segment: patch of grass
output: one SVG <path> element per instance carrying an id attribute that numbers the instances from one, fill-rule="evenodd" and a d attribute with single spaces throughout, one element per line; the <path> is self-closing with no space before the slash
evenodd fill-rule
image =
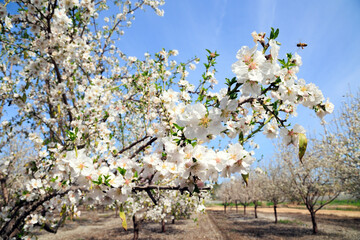
<path id="1" fill-rule="evenodd" d="M 324 209 L 334 210 L 349 211 L 359 211 L 360 209 L 354 208 L 341 208 L 335 207 L 337 208 L 326 208 Z"/>
<path id="2" fill-rule="evenodd" d="M 326 205 L 323 209 L 330 210 L 334 210 L 353 211 L 360 211 L 360 200 L 335 200 L 330 203 Z M 306 208 L 303 202 L 300 204 L 296 206 L 298 207 L 293 207 L 291 208 L 304 209 Z M 320 201 L 316 203 L 318 204 L 320 204 L 324 203 Z"/>
<path id="3" fill-rule="evenodd" d="M 348 205 L 353 206 L 360 207 L 360 200 L 336 200 L 332 201 L 329 205 Z"/>
<path id="4" fill-rule="evenodd" d="M 224 203 L 216 203 L 214 204 L 209 204 L 206 206 L 224 206 Z M 229 202 L 227 205 L 228 206 L 230 206 Z"/>
<path id="5" fill-rule="evenodd" d="M 209 206 L 224 206 L 224 203 L 216 203 L 214 204 L 209 204 Z M 233 203 L 227 203 L 226 207 L 227 205 L 227 207 L 231 206 L 235 206 L 235 204 Z M 239 203 L 238 206 L 240 206 Z"/>
<path id="6" fill-rule="evenodd" d="M 269 201 L 270 202 L 266 202 L 266 206 L 271 207 L 275 206 L 274 205 L 274 203 Z M 287 205 L 287 203 L 282 202 L 277 204 L 278 207 L 282 207 Z"/>
<path id="7" fill-rule="evenodd" d="M 338 207 L 334 207 L 337 205 L 330 206 L 332 205 L 328 205 L 321 209 L 324 210 L 333 210 L 350 211 L 359 211 L 360 209 L 360 208 L 354 207 L 346 208 Z M 301 206 L 299 205 L 297 206 L 291 206 L 292 209 L 303 209 L 303 210 L 307 208 L 305 206 Z"/>
<path id="8" fill-rule="evenodd" d="M 358 200 L 350 200 L 352 199 L 344 200 L 336 200 L 338 199 L 334 200 L 327 205 L 347 205 L 356 207 L 360 207 L 360 199 Z M 316 203 L 320 204 L 324 202 L 327 202 L 325 201 L 319 201 Z M 305 205 L 304 203 L 300 203 L 299 205 Z"/>
<path id="9" fill-rule="evenodd" d="M 291 224 L 304 225 L 304 223 L 298 220 L 291 220 L 285 219 L 287 220 L 281 219 L 277 221 L 279 222 L 277 223 L 286 224 Z"/>
<path id="10" fill-rule="evenodd" d="M 278 223 L 285 224 L 293 223 L 293 221 L 289 220 L 285 220 L 282 219 L 278 220 Z"/>

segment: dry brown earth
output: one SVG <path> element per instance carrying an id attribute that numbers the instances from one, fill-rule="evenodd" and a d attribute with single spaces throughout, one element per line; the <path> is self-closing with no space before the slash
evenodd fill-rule
<path id="1" fill-rule="evenodd" d="M 341 239 L 356 240 L 360 239 L 360 212 L 354 211 L 322 210 L 317 214 L 319 229 L 319 235 L 312 235 L 310 218 L 306 209 L 279 208 L 279 218 L 281 221 L 277 224 L 273 223 L 274 219 L 273 215 L 272 208 L 263 208 L 259 209 L 259 218 L 255 220 L 253 211 L 249 208 L 246 215 L 243 215 L 240 207 L 238 213 L 233 208 L 225 214 L 222 207 L 218 207 L 207 208 L 207 214 L 199 216 L 196 222 L 192 219 L 183 219 L 179 220 L 174 224 L 166 223 L 166 233 L 161 233 L 161 223 L 147 222 L 142 223 L 140 233 L 140 239 L 176 239 L 180 240 L 196 239 L 221 240 L 234 239 L 244 240 L 253 239 L 294 239 L 306 240 Z M 76 240 L 115 239 L 132 239 L 133 235 L 132 230 L 131 221 L 129 221 L 129 227 L 128 231 L 124 231 L 121 227 L 121 223 L 119 218 L 115 216 L 113 212 L 98 213 L 99 212 L 85 212 L 79 219 L 72 221 L 67 221 L 66 225 L 60 229 L 56 235 L 40 232 L 38 236 L 40 240 L 55 240 L 72 239 Z"/>

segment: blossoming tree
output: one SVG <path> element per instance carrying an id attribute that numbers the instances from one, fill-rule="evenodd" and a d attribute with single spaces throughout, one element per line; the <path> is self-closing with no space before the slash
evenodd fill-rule
<path id="1" fill-rule="evenodd" d="M 340 174 L 340 179 L 344 184 L 344 190 L 347 190 L 351 194 L 358 199 L 360 199 L 360 172 L 359 170 L 360 164 L 360 91 L 358 88 L 355 93 L 347 95 L 345 100 L 340 109 L 338 114 L 336 115 L 328 128 L 326 135 L 326 142 L 322 146 L 324 152 L 328 152 L 329 158 L 342 163 L 338 166 L 337 170 Z"/>
<path id="2" fill-rule="evenodd" d="M 302 162 L 300 162 L 292 149 L 283 145 L 280 149 L 278 156 L 278 160 L 282 168 L 285 169 L 284 174 L 283 183 L 286 187 L 284 189 L 288 196 L 292 196 L 301 201 L 305 205 L 309 212 L 311 217 L 312 223 L 313 234 L 317 234 L 318 230 L 316 218 L 316 213 L 325 206 L 335 200 L 344 189 L 343 183 L 339 178 L 340 173 L 336 170 L 341 166 L 341 162 L 336 159 L 332 158 L 330 152 L 324 151 L 323 142 L 319 140 L 314 140 L 313 145 L 310 151 L 308 151 Z"/>
<path id="3" fill-rule="evenodd" d="M 236 190 L 232 187 L 234 187 L 233 181 L 229 181 L 231 182 L 223 182 L 217 190 L 216 193 L 217 198 L 221 200 L 224 207 L 224 213 L 226 213 L 227 209 L 227 205 L 228 207 L 231 203 L 233 199 L 234 195 L 234 190 Z"/>
<path id="4" fill-rule="evenodd" d="M 244 183 L 243 179 L 235 179 L 232 183 L 233 194 L 233 198 L 235 202 L 236 208 L 236 212 L 238 209 L 238 203 L 243 206 L 243 214 L 246 215 L 246 210 L 249 205 L 254 201 L 258 201 L 258 198 L 253 194 L 256 186 L 251 177 L 251 181 L 248 187 L 246 183 Z M 257 217 L 256 212 L 255 210 L 255 214 Z"/>
<path id="5" fill-rule="evenodd" d="M 289 143 L 297 144 L 300 136 L 300 152 L 304 152 L 304 129 L 297 125 L 291 127 L 286 120 L 296 112 L 296 107 L 301 104 L 323 115 L 332 111 L 332 104 L 325 100 L 320 90 L 315 85 L 295 77 L 302 63 L 299 54 L 287 54 L 284 59 L 278 59 L 279 45 L 276 39 L 280 31 L 272 30 L 269 37 L 265 37 L 265 33 L 253 33 L 255 47 L 241 47 L 236 56 L 237 60 L 232 66 L 235 77 L 226 80 L 226 86 L 217 93 L 210 92 L 217 80 L 215 76 L 217 52 L 210 52 L 204 64 L 204 72 L 198 85 L 187 81 L 188 70 L 193 68 L 199 60 L 195 58 L 187 63 L 177 63 L 173 58 L 179 53 L 175 50 L 163 50 L 153 55 L 146 53 L 142 59 L 126 55 L 120 48 L 118 37 L 124 34 L 124 29 L 131 24 L 137 10 L 151 8 L 159 15 L 163 15 L 162 0 L 116 1 L 92 0 L 9 0 L 0 5 L 0 76 L 1 86 L 0 90 L 1 136 L 5 138 L 17 133 L 14 129 L 21 129 L 33 143 L 37 154 L 33 160 L 23 164 L 23 187 L 10 190 L 14 200 L 1 208 L 0 221 L 0 236 L 6 239 L 16 236 L 26 236 L 37 224 L 51 232 L 56 232 L 61 222 L 55 217 L 61 214 L 62 218 L 68 214 L 78 214 L 77 207 L 80 201 L 105 202 L 109 199 L 125 204 L 133 192 L 145 192 L 155 205 L 154 191 L 173 190 L 199 192 L 205 181 L 217 181 L 219 171 L 224 177 L 236 172 L 246 174 L 255 157 L 247 144 L 255 134 L 262 132 L 270 138 L 280 135 Z M 218 137 L 234 139 L 226 148 L 212 149 L 212 141 Z"/>
<path id="6" fill-rule="evenodd" d="M 276 223 L 278 222 L 277 209 L 278 205 L 288 199 L 288 193 L 285 188 L 288 187 L 287 182 L 285 180 L 287 176 L 284 174 L 284 170 L 281 166 L 279 162 L 274 161 L 267 166 L 264 170 L 262 187 L 263 195 L 264 199 L 273 203 L 274 215 L 274 222 Z"/>
<path id="7" fill-rule="evenodd" d="M 264 182 L 265 178 L 262 172 L 259 171 L 259 169 L 256 169 L 255 172 L 250 172 L 250 177 L 248 185 L 250 187 L 249 191 L 251 195 L 252 201 L 252 202 L 254 205 L 254 214 L 255 218 L 258 218 L 257 211 L 258 206 L 260 206 L 262 201 L 264 200 Z"/>
<path id="8" fill-rule="evenodd" d="M 29 143 L 29 141 L 24 140 L 20 134 L 13 136 L 12 141 L 7 142 L 8 138 L 3 138 L 0 140 L 6 141 L 6 144 L 1 144 L 0 153 L 0 208 L 7 206 L 9 202 L 13 201 L 13 197 L 10 193 L 12 189 L 17 189 L 21 187 L 23 183 L 22 169 L 21 168 L 23 164 L 32 160 L 35 154 L 32 150 L 32 147 Z"/>

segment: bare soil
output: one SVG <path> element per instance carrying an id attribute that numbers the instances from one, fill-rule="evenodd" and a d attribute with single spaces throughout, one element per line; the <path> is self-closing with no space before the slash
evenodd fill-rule
<path id="1" fill-rule="evenodd" d="M 57 234 L 52 234 L 42 231 L 38 232 L 38 240 L 62 240 L 66 239 L 77 240 L 113 240 L 124 239 L 128 240 L 133 239 L 133 234 L 132 221 L 128 219 L 128 230 L 126 231 L 122 228 L 120 218 L 116 216 L 114 212 L 99 213 L 95 212 L 86 212 L 79 218 L 72 221 L 67 221 L 64 227 L 60 228 Z M 203 239 L 223 239 L 220 232 L 216 228 L 216 227 L 206 215 L 194 216 L 189 219 L 184 219 L 176 220 L 174 225 L 169 218 L 168 223 L 167 221 L 165 232 L 161 232 L 161 223 L 153 222 L 142 222 L 140 228 L 139 239 L 144 240 L 166 239 L 167 240 L 173 239 L 178 240 Z M 196 221 L 193 219 L 198 218 Z"/>
<path id="2" fill-rule="evenodd" d="M 276 240 L 285 239 L 317 240 L 328 239 L 347 239 L 356 240 L 360 239 L 360 218 L 338 216 L 334 215 L 317 214 L 317 219 L 319 231 L 317 235 L 312 235 L 312 228 L 311 219 L 309 214 L 284 212 L 278 212 L 278 223 L 274 224 L 274 217 L 273 213 L 258 211 L 258 218 L 254 219 L 254 212 L 247 210 L 246 216 L 239 208 L 239 212 L 233 211 L 224 212 L 219 210 L 212 210 L 208 211 L 208 215 L 213 221 L 224 236 L 224 239 L 278 239 Z"/>
<path id="3" fill-rule="evenodd" d="M 161 223 L 151 222 L 142 222 L 139 235 L 139 239 L 177 239 L 181 240 L 196 239 L 222 240 L 233 239 L 245 240 L 252 239 L 298 239 L 302 240 L 343 239 L 356 240 L 360 239 L 360 212 L 354 211 L 323 210 L 318 212 L 317 216 L 319 232 L 316 236 L 312 234 L 312 228 L 310 216 L 305 209 L 279 208 L 278 211 L 279 222 L 275 225 L 272 208 L 258 208 L 258 218 L 254 219 L 254 212 L 248 207 L 247 214 L 244 215 L 241 207 L 237 213 L 234 207 L 225 214 L 221 206 L 208 208 L 206 214 L 198 216 L 193 216 L 189 219 L 184 219 L 176 220 L 175 224 L 171 224 L 171 219 L 166 224 L 166 233 L 161 233 Z M 121 226 L 121 220 L 116 216 L 114 212 L 107 212 L 85 211 L 81 217 L 72 221 L 67 221 L 65 225 L 61 227 L 56 235 L 40 231 L 37 236 L 41 240 L 55 240 L 70 239 L 78 240 L 113 239 L 133 239 L 133 234 L 132 221 L 128 220 L 128 229 L 126 232 Z M 199 220 L 194 221 L 195 217 Z"/>

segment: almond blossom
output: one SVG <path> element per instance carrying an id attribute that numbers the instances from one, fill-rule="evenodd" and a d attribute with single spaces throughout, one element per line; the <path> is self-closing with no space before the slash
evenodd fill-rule
<path id="1" fill-rule="evenodd" d="M 254 48 L 242 47 L 236 55 L 237 60 L 231 67 L 235 75 L 225 81 L 216 78 L 216 59 L 220 54 L 209 51 L 204 63 L 205 69 L 198 84 L 189 81 L 189 72 L 200 60 L 196 57 L 186 63 L 179 63 L 174 59 L 179 51 L 162 49 L 155 53 L 145 53 L 143 57 L 129 56 L 120 49 L 117 37 L 121 36 L 134 19 L 134 12 L 149 8 L 159 15 L 163 15 L 163 0 L 129 1 L 95 1 L 83 0 L 45 1 L 17 1 L 17 13 L 8 13 L 5 6 L 0 4 L 0 22 L 6 26 L 0 34 L 2 69 L 0 73 L 2 104 L 0 134 L 4 144 L 12 141 L 15 135 L 25 134 L 31 143 L 36 156 L 17 165 L 14 175 L 23 177 L 23 186 L 12 190 L 0 216 L 0 236 L 10 236 L 15 231 L 14 222 L 22 222 L 18 227 L 30 233 L 35 222 L 29 214 L 36 214 L 39 210 L 24 211 L 32 204 L 37 204 L 53 215 L 74 214 L 72 210 L 77 204 L 118 204 L 130 214 L 135 215 L 144 205 L 148 206 L 148 217 L 163 220 L 172 203 L 170 191 L 178 190 L 196 194 L 198 198 L 189 196 L 188 201 L 194 206 L 191 210 L 203 212 L 201 189 L 209 190 L 205 183 L 217 180 L 219 176 L 230 177 L 234 173 L 247 174 L 255 158 L 251 142 L 254 136 L 261 132 L 270 137 L 281 136 L 286 143 L 297 144 L 299 134 L 306 131 L 297 124 L 290 131 L 286 120 L 296 114 L 296 107 L 301 104 L 315 111 L 320 117 L 332 111 L 333 107 L 316 86 L 297 79 L 296 75 L 301 64 L 301 58 L 296 54 L 287 54 L 285 59 L 278 59 L 280 46 L 272 30 L 271 39 L 266 43 L 265 33 L 252 34 L 256 42 Z M 41 222 L 51 229 L 56 217 L 50 217 Z M 218 92 L 210 92 L 218 82 L 227 82 Z M 3 164 L 0 170 L 1 176 L 11 174 L 6 170 L 9 164 Z M 229 141 L 227 145 L 215 147 L 218 139 Z M 11 118 L 3 114 L 8 110 L 13 111 L 15 116 Z M 114 6 L 119 10 L 113 14 L 109 9 Z M 104 14 L 109 18 L 105 21 L 99 20 Z M 24 208 L 16 207 L 19 202 L 24 203 Z"/>

